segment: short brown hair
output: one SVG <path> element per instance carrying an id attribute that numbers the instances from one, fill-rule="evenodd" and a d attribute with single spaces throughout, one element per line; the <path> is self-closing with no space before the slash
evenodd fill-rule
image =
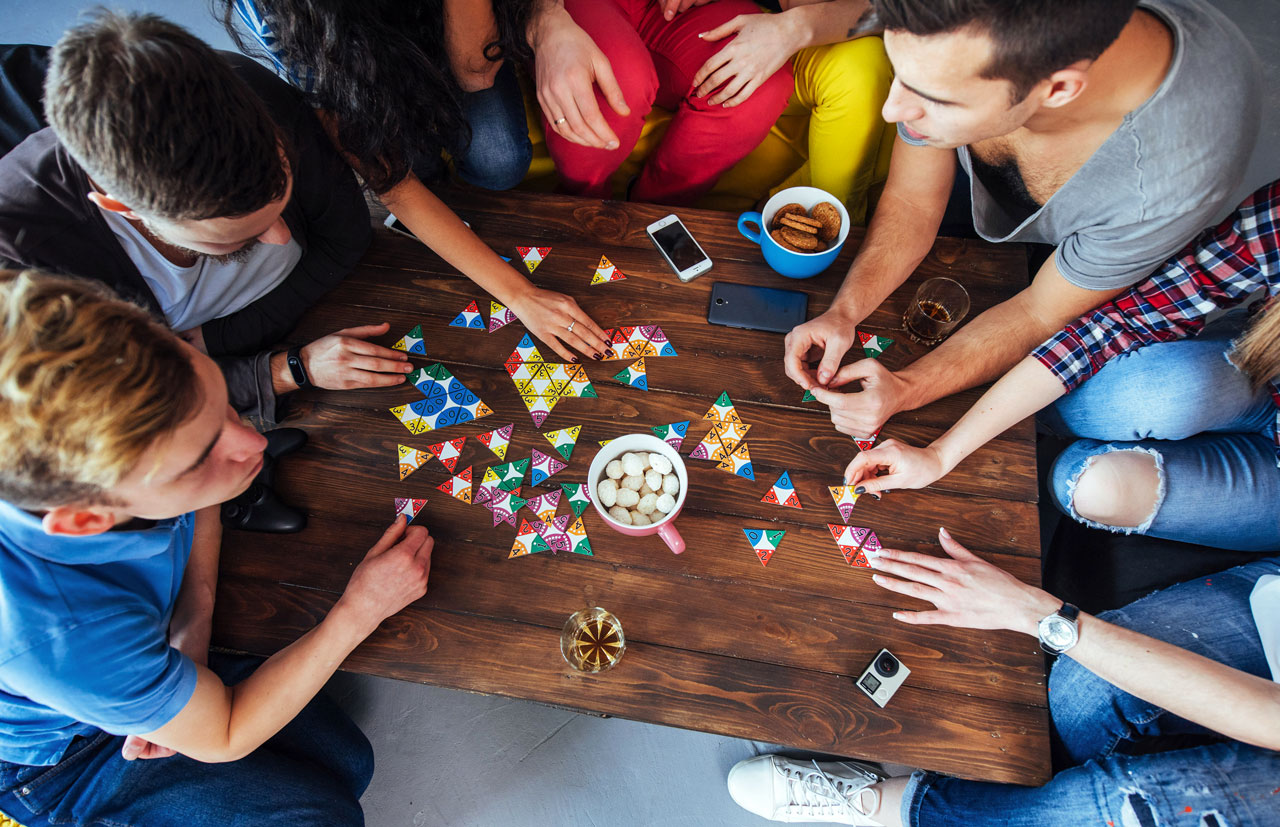
<path id="1" fill-rule="evenodd" d="M 121 300 L 101 283 L 31 271 L 0 270 L 0 498 L 23 509 L 46 509 L 60 505 L 110 503 L 107 492 L 129 473 L 156 439 L 171 432 L 197 409 L 203 395 L 188 353 L 165 324 L 140 307 Z"/>
<path id="2" fill-rule="evenodd" d="M 1016 103 L 1024 99 L 1034 86 L 1055 72 L 1082 60 L 1095 60 L 1113 43 L 1133 15 L 1138 0 L 871 0 L 876 14 L 886 30 L 901 30 L 917 36 L 941 34 L 972 28 L 990 37 L 993 43 L 992 59 L 980 74 L 984 78 L 1009 80 L 1013 86 L 1012 102 Z"/>
<path id="3" fill-rule="evenodd" d="M 45 87 L 46 113 L 61 142 L 92 178 L 129 207 L 146 215 L 176 220 L 239 216 L 254 212 L 285 195 L 288 179 L 280 152 L 289 152 L 262 101 L 209 46 L 178 26 L 152 14 L 119 14 L 101 11 L 91 22 L 68 31 L 53 48 Z"/>

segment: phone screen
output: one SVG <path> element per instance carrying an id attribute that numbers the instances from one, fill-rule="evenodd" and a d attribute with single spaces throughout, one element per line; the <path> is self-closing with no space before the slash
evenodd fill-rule
<path id="1" fill-rule="evenodd" d="M 684 271 L 704 260 L 705 256 L 685 227 L 680 222 L 674 222 L 652 233 L 652 237 L 669 259 L 677 271 Z"/>

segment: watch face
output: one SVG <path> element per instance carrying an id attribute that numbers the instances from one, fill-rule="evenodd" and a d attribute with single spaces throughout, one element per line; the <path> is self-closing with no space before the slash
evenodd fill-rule
<path id="1" fill-rule="evenodd" d="M 1076 631 L 1073 625 L 1064 619 L 1055 615 L 1045 619 L 1040 628 L 1040 635 L 1046 644 L 1056 649 L 1062 649 L 1069 646 L 1075 641 Z"/>

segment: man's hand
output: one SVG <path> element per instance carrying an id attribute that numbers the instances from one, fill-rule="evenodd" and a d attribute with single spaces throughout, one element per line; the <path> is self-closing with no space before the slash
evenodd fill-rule
<path id="1" fill-rule="evenodd" d="M 587 33 L 576 24 L 561 5 L 548 3 L 530 26 L 530 42 L 535 54 L 535 73 L 538 102 L 551 128 L 563 137 L 575 143 L 599 149 L 613 150 L 619 147 L 619 139 L 602 116 L 593 87 L 598 85 L 604 98 L 618 115 L 629 116 L 630 110 L 614 75 L 609 61 Z"/>
<path id="2" fill-rule="evenodd" d="M 787 376 L 804 389 L 811 390 L 816 386 L 826 387 L 836 375 L 842 359 L 856 339 L 856 324 L 862 319 L 851 317 L 833 306 L 817 317 L 792 329 L 787 335 L 784 342 L 784 366 Z M 814 358 L 822 358 L 815 375 L 811 373 L 806 364 Z"/>
<path id="3" fill-rule="evenodd" d="M 798 29 L 786 15 L 760 14 L 740 15 L 701 35 L 702 40 L 714 42 L 736 34 L 735 38 L 706 61 L 695 75 L 692 84 L 697 98 L 721 89 L 706 102 L 732 107 L 743 103 L 770 77 L 781 68 L 803 46 Z"/>
<path id="4" fill-rule="evenodd" d="M 353 619 L 366 636 L 372 633 L 382 621 L 400 611 L 426 593 L 434 541 L 424 526 L 407 526 L 407 521 L 402 514 L 396 519 L 357 567 L 333 610 Z"/>
<path id="5" fill-rule="evenodd" d="M 937 610 L 911 612 L 899 611 L 892 613 L 896 620 L 915 625 L 945 625 L 976 629 L 1007 629 L 1035 635 L 1039 620 L 1057 610 L 1062 603 L 1042 590 L 1023 583 L 1008 573 L 971 553 L 952 538 L 944 527 L 939 532 L 940 543 L 951 559 L 900 550 L 883 549 L 867 559 L 871 567 L 902 580 L 875 573 L 872 580 L 885 589 L 932 603 Z"/>
<path id="6" fill-rule="evenodd" d="M 871 438 L 892 415 L 904 409 L 909 388 L 905 382 L 874 359 L 868 358 L 845 366 L 838 371 L 827 387 L 816 385 L 809 389 L 818 401 L 828 406 L 833 424 L 837 430 L 857 439 Z M 842 393 L 832 390 L 856 381 L 861 382 L 861 391 Z"/>
<path id="7" fill-rule="evenodd" d="M 947 470 L 941 457 L 931 446 L 916 448 L 894 439 L 888 439 L 872 449 L 859 452 L 849 464 L 844 473 L 845 484 L 857 486 L 856 493 L 876 494 L 897 489 L 913 489 L 924 488 L 946 474 Z M 882 469 L 888 472 L 882 476 L 876 476 Z"/>
<path id="8" fill-rule="evenodd" d="M 532 288 L 519 299 L 511 302 L 510 309 L 535 336 L 552 347 L 562 358 L 574 362 L 579 360 L 569 349 L 571 347 L 595 359 L 601 359 L 609 344 L 604 332 L 579 306 L 573 298 L 563 294 L 539 288 Z"/>
<path id="9" fill-rule="evenodd" d="M 407 354 L 364 341 L 368 338 L 385 334 L 389 329 L 389 323 L 374 324 L 344 329 L 319 339 L 302 348 L 300 353 L 308 378 L 317 387 L 335 390 L 392 386 L 402 384 L 405 380 L 404 375 L 413 369 Z"/>

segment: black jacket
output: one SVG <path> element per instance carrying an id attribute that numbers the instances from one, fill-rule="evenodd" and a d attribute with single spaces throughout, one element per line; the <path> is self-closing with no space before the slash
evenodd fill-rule
<path id="1" fill-rule="evenodd" d="M 301 95 L 262 66 L 243 56 L 221 53 L 236 72 L 265 103 L 274 120 L 293 144 L 296 158 L 292 196 L 282 215 L 304 253 L 293 271 L 273 290 L 236 313 L 204 323 L 202 331 L 210 355 L 250 354 L 277 341 L 294 327 L 305 310 L 344 278 L 362 256 L 372 238 L 369 213 L 355 176 L 339 156 Z M 158 303 L 134 264 L 123 251 L 99 210 L 85 196 L 91 190 L 84 170 L 72 159 L 50 127 L 33 134 L 0 160 L 0 265 L 40 269 L 104 281 L 125 297 L 159 310 Z"/>

